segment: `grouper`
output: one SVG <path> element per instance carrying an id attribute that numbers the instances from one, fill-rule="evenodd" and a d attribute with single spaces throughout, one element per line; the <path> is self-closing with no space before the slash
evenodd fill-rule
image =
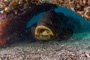
<path id="1" fill-rule="evenodd" d="M 57 13 L 53 10 L 49 10 L 51 11 L 48 11 L 44 14 L 43 14 L 38 22 L 32 25 L 31 30 L 32 35 L 34 39 L 39 40 L 47 41 L 48 40 L 53 40 L 57 38 L 59 38 L 61 40 L 65 40 L 70 38 L 73 34 L 73 30 L 69 27 L 68 26 L 67 22 L 68 20 L 66 16 L 62 13 L 61 12 Z"/>

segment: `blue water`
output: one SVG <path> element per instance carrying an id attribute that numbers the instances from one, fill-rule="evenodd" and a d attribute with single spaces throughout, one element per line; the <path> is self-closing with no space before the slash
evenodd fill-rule
<path id="1" fill-rule="evenodd" d="M 90 39 L 89 36 L 90 38 L 90 23 L 85 20 L 79 15 L 72 11 L 66 8 L 59 6 L 53 10 L 58 13 L 59 12 L 65 13 L 63 14 L 69 17 L 73 17 L 73 19 L 71 18 L 69 23 L 72 23 L 79 26 L 75 27 L 77 28 L 76 29 L 75 31 L 77 32 L 78 30 L 78 33 L 77 33 L 72 34 L 74 35 L 70 38 L 79 38 L 86 39 Z M 31 20 L 27 23 L 26 28 L 30 28 L 33 24 L 37 22 L 45 12 L 39 14 L 35 16 L 34 15 L 32 19 L 29 19 Z M 77 22 L 78 23 L 74 23 L 75 22 L 73 21 Z M 77 29 L 78 27 L 79 27 L 81 28 Z"/>

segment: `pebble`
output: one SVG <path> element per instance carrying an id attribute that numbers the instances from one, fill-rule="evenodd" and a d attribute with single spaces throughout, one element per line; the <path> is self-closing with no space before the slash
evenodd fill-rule
<path id="1" fill-rule="evenodd" d="M 73 60 L 70 58 L 66 59 L 69 60 Z"/>
<path id="2" fill-rule="evenodd" d="M 8 11 L 9 9 L 9 7 L 5 7 L 5 9 L 3 10 Z"/>
<path id="3" fill-rule="evenodd" d="M 2 9 L 0 12 L 1 13 L 3 14 L 4 12 Z"/>
<path id="4" fill-rule="evenodd" d="M 89 59 L 90 58 L 90 54 L 86 53 L 86 55 Z"/>
<path id="5" fill-rule="evenodd" d="M 2 60 L 1 58 L 0 60 Z"/>

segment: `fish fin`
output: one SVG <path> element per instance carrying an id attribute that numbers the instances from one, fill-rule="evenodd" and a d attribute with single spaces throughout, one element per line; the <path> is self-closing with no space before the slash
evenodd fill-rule
<path id="1" fill-rule="evenodd" d="M 31 42 L 35 42 L 36 41 L 35 36 L 35 27 L 33 26 L 27 29 L 27 36 L 30 41 Z"/>
<path id="2" fill-rule="evenodd" d="M 70 38 L 73 34 L 73 33 L 72 29 L 68 28 L 62 28 L 62 30 L 60 34 L 59 33 L 59 38 L 62 40 L 66 40 Z"/>
<path id="3" fill-rule="evenodd" d="M 35 27 L 33 26 L 32 25 L 31 30 L 32 35 L 35 35 Z"/>

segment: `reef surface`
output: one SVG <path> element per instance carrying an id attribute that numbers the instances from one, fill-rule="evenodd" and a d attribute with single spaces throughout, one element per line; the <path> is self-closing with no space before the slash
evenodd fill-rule
<path id="1" fill-rule="evenodd" d="M 82 33 L 78 33 L 74 34 L 71 38 L 66 41 L 53 41 L 43 42 L 35 41 L 37 42 L 32 42 L 32 43 L 25 39 L 23 38 L 28 38 L 26 37 L 25 36 L 23 32 L 25 31 L 25 27 L 27 28 L 33 25 L 31 23 L 33 23 L 37 22 L 39 17 L 43 14 L 43 13 L 40 15 L 39 16 L 37 14 L 41 12 L 41 11 L 43 12 L 47 11 L 52 8 L 52 9 L 57 7 L 56 5 L 50 4 L 49 5 L 46 3 L 51 3 L 58 4 L 59 6 L 58 0 L 54 0 L 54 3 L 53 0 L 45 0 L 37 1 L 32 0 L 32 2 L 28 1 L 30 0 L 0 0 L 0 19 L 1 17 L 0 23 L 0 36 L 1 34 L 2 36 L 2 32 L 7 34 L 5 34 L 3 35 L 5 38 L 9 36 L 8 40 L 9 38 L 11 41 L 15 41 L 17 42 L 12 44 L 9 46 L 4 47 L 6 48 L 1 48 L 0 46 L 0 60 L 90 60 L 90 33 L 89 31 L 90 23 L 86 21 L 82 18 L 81 17 L 81 16 L 68 12 L 69 11 L 73 12 L 71 10 L 67 10 L 67 9 L 60 6 L 59 8 L 61 9 L 55 9 L 55 11 L 65 13 L 63 14 L 71 16 L 77 18 L 78 18 L 80 25 L 82 29 L 79 30 L 83 32 Z M 7 19 L 11 21 L 13 20 L 13 22 L 10 22 L 10 25 L 6 24 L 7 23 Z M 38 18 L 37 19 L 33 21 L 33 20 L 36 15 L 36 18 L 38 16 Z M 34 17 L 31 20 L 30 19 L 30 15 L 32 17 Z M 3 24 L 1 23 L 4 22 L 5 19 L 6 23 Z M 5 24 L 6 28 L 5 26 L 4 29 L 3 26 Z M 19 39 L 20 40 L 22 41 L 20 42 L 18 42 Z M 9 33 L 6 31 L 10 31 Z M 24 41 L 22 40 L 23 39 L 26 40 Z M 27 22 L 29 22 L 29 19 L 30 21 L 30 23 Z M 10 34 L 7 36 L 5 35 Z M 19 38 L 21 37 L 22 39 L 20 39 Z M 20 10 L 18 9 L 19 7 L 20 9 Z M 29 24 L 25 25 L 27 23 Z M 29 15 L 29 18 L 26 17 L 28 17 Z M 20 29 L 19 31 L 17 30 Z M 19 36 L 17 35 L 20 34 Z M 30 2 L 30 4 L 28 3 Z M 19 4 L 20 2 L 20 6 Z M 2 29 L 3 28 L 3 30 L 1 30 Z M 30 40 L 32 40 L 31 38 Z M 23 5 L 24 4 L 26 5 Z M 7 6 L 4 6 L 5 5 Z M 76 20 L 77 22 L 77 19 Z M 12 27 L 9 27 L 10 26 Z M 13 37 L 15 38 L 12 38 Z"/>

